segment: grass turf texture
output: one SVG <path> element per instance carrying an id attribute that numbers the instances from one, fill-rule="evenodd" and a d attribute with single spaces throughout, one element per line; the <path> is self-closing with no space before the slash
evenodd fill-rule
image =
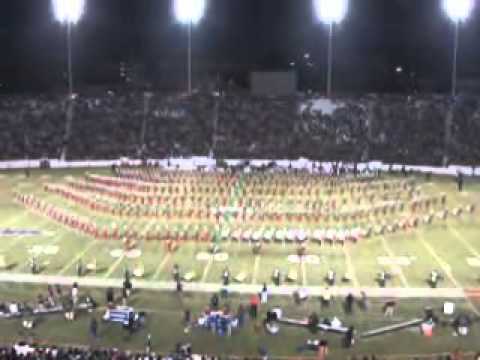
<path id="1" fill-rule="evenodd" d="M 253 256 L 249 247 L 245 244 L 229 242 L 222 243 L 222 250 L 229 254 L 229 262 L 205 261 L 196 261 L 196 255 L 209 249 L 210 243 L 183 243 L 175 254 L 167 254 L 161 242 L 143 242 L 138 245 L 143 252 L 141 260 L 145 268 L 145 280 L 170 281 L 172 264 L 178 264 L 183 273 L 193 271 L 197 276 L 196 280 L 211 283 L 220 283 L 222 270 L 228 264 L 233 276 L 241 272 L 247 274 L 246 283 L 255 284 L 271 283 L 271 275 L 276 267 L 286 273 L 291 270 L 297 271 L 299 285 L 321 286 L 328 269 L 334 269 L 339 276 L 349 272 L 361 287 L 376 287 L 375 276 L 382 268 L 395 274 L 390 287 L 427 287 L 425 280 L 431 270 L 436 269 L 443 273 L 451 271 L 440 286 L 449 288 L 458 287 L 470 288 L 479 286 L 480 268 L 472 267 L 467 261 L 480 257 L 480 243 L 478 239 L 480 226 L 478 214 L 465 214 L 459 219 L 450 217 L 446 222 L 436 221 L 430 226 L 423 226 L 416 230 L 362 239 L 358 245 L 349 244 L 344 248 L 309 244 L 307 253 L 320 257 L 320 264 L 294 264 L 287 261 L 288 256 L 296 253 L 296 245 L 267 245 L 258 257 Z M 29 212 L 12 202 L 13 190 L 33 194 L 51 203 L 79 214 L 88 213 L 86 209 L 69 203 L 59 196 L 44 192 L 41 185 L 45 182 L 62 182 L 66 175 L 81 176 L 82 170 L 36 172 L 27 180 L 22 173 L 3 173 L 0 179 L 0 229 L 37 229 L 43 231 L 40 236 L 19 238 L 3 237 L 0 246 L 0 252 L 11 266 L 8 270 L 12 273 L 29 273 L 28 263 L 30 256 L 28 249 L 36 245 L 54 245 L 59 247 L 59 253 L 52 255 L 42 255 L 40 262 L 49 262 L 41 274 L 76 276 L 76 261 L 81 258 L 84 264 L 96 259 L 98 268 L 96 276 L 104 278 L 121 278 L 126 267 L 133 268 L 138 261 L 125 258 L 115 259 L 109 254 L 112 250 L 122 248 L 121 241 L 94 240 L 69 230 L 47 219 Z M 473 203 L 478 206 L 480 199 L 480 183 L 469 183 L 465 192 L 459 195 L 453 180 L 437 178 L 430 183 L 423 183 L 423 179 L 418 179 L 423 193 L 432 195 L 444 192 L 448 197 L 449 208 Z M 403 257 L 411 259 L 411 265 L 401 266 L 388 263 Z M 111 222 L 94 213 L 95 221 Z M 147 227 L 155 225 L 156 220 L 144 221 Z M 386 264 L 378 263 L 384 257 L 388 258 Z M 136 219 L 126 219 L 130 223 L 134 223 Z M 354 284 L 342 284 L 349 287 Z"/>
<path id="2" fill-rule="evenodd" d="M 203 294 L 151 293 L 142 291 L 133 295 L 130 304 L 136 308 L 147 312 L 147 322 L 144 328 L 132 335 L 118 325 L 101 322 L 99 328 L 99 340 L 93 344 L 88 332 L 91 316 L 96 316 L 98 320 L 104 313 L 100 308 L 96 314 L 83 314 L 74 322 L 66 322 L 61 314 L 42 318 L 37 326 L 32 330 L 22 329 L 21 320 L 0 320 L 0 343 L 7 343 L 20 340 L 25 340 L 48 344 L 91 345 L 140 351 L 144 350 L 147 334 L 152 334 L 153 350 L 162 353 L 172 351 L 176 342 L 191 342 L 195 351 L 221 355 L 258 356 L 259 346 L 266 348 L 272 356 L 315 356 L 312 352 L 297 354 L 296 348 L 308 339 L 320 338 L 329 340 L 331 359 L 346 359 L 348 355 L 357 354 L 398 355 L 400 359 L 411 358 L 412 354 L 425 354 L 451 352 L 457 349 L 467 352 L 478 350 L 478 338 L 480 331 L 478 325 L 473 327 L 469 337 L 452 337 L 452 327 L 435 327 L 435 337 L 427 339 L 422 336 L 418 328 L 411 329 L 366 340 L 358 340 L 354 348 L 347 350 L 341 347 L 342 336 L 327 334 L 311 334 L 307 329 L 282 326 L 279 334 L 275 336 L 266 334 L 258 321 L 247 320 L 245 327 L 234 332 L 233 337 L 218 337 L 205 330 L 193 328 L 187 335 L 184 331 L 183 322 L 183 311 L 189 308 L 195 318 L 209 302 L 209 295 Z M 283 297 L 275 297 L 270 299 L 268 307 L 280 306 L 288 317 L 303 319 L 314 311 L 324 317 L 338 316 L 344 322 L 353 325 L 360 332 L 398 322 L 406 321 L 422 316 L 424 306 L 432 306 L 437 312 L 441 311 L 443 299 L 430 300 L 416 299 L 401 300 L 393 319 L 384 319 L 382 311 L 383 299 L 371 299 L 368 312 L 363 312 L 356 307 L 352 315 L 344 315 L 341 300 L 337 300 L 327 309 L 322 309 L 318 299 L 310 299 L 300 305 L 295 305 L 291 298 Z M 0 285 L 2 298 L 30 300 L 38 293 L 45 293 L 45 287 L 35 287 L 24 285 L 7 286 Z M 249 298 L 239 295 L 235 295 L 226 300 L 221 300 L 221 305 L 228 305 L 235 311 L 240 303 L 247 304 Z M 88 293 L 98 300 L 103 301 L 105 294 L 104 290 L 89 289 Z M 459 311 L 469 311 L 469 306 L 462 300 L 454 300 Z M 263 307 L 258 318 L 262 319 L 267 308 Z M 80 293 L 87 292 L 83 288 Z"/>
<path id="3" fill-rule="evenodd" d="M 228 265 L 234 275 L 244 271 L 247 275 L 246 284 L 272 283 L 270 277 L 276 267 L 286 272 L 293 269 L 299 273 L 298 284 L 323 285 L 323 279 L 328 269 L 334 268 L 339 276 L 349 271 L 362 287 L 376 287 L 374 276 L 382 268 L 395 274 L 391 287 L 426 287 L 425 280 L 431 270 L 436 269 L 445 274 L 444 287 L 478 288 L 480 269 L 468 265 L 468 259 L 480 258 L 480 221 L 477 213 L 447 220 L 407 232 L 362 240 L 360 244 L 342 247 L 320 247 L 314 244 L 309 244 L 307 253 L 320 256 L 320 265 L 295 265 L 287 262 L 287 256 L 295 253 L 295 247 L 278 245 L 265 247 L 258 257 L 253 256 L 248 246 L 227 242 L 221 248 L 230 255 Z M 85 264 L 95 258 L 99 269 L 95 276 L 107 279 L 121 278 L 125 267 L 132 268 L 136 261 L 123 258 L 117 261 L 110 256 L 110 251 L 122 247 L 118 241 L 95 241 L 71 231 L 43 217 L 34 215 L 12 201 L 14 191 L 33 194 L 51 203 L 80 214 L 86 213 L 84 209 L 67 202 L 59 196 L 45 193 L 42 189 L 43 182 L 61 183 L 66 176 L 82 177 L 84 170 L 32 171 L 31 177 L 27 179 L 22 172 L 0 172 L 0 229 L 37 229 L 43 232 L 40 237 L 5 237 L 0 239 L 0 252 L 12 266 L 8 270 L 12 277 L 17 273 L 28 273 L 29 248 L 35 245 L 55 245 L 59 247 L 58 254 L 40 258 L 49 263 L 41 274 L 74 276 L 76 260 L 81 258 Z M 196 253 L 208 250 L 209 244 L 184 243 L 176 253 L 168 255 L 160 242 L 140 243 L 146 280 L 164 281 L 171 280 L 171 266 L 178 263 L 183 272 L 194 271 L 199 281 L 219 283 L 225 263 L 196 261 Z M 264 344 L 277 355 L 291 355 L 295 347 L 311 336 L 306 331 L 283 329 L 281 337 L 268 337 L 256 334 L 252 327 L 233 339 L 218 339 L 202 332 L 195 332 L 193 340 L 199 350 L 221 353 L 255 354 L 258 344 Z M 150 317 L 149 326 L 154 336 L 157 349 L 168 351 L 177 339 L 182 339 L 181 312 L 178 308 L 178 299 L 173 294 L 142 294 L 136 299 L 137 305 L 157 311 Z M 404 331 L 401 337 L 393 335 L 365 342 L 354 351 L 384 353 L 425 352 L 450 350 L 458 345 L 473 350 L 474 345 L 467 340 L 438 337 L 428 344 L 416 334 Z M 465 193 L 458 193 L 451 178 L 434 178 L 428 183 L 420 176 L 417 180 L 424 194 L 437 195 L 443 191 L 447 194 L 449 208 L 469 204 L 480 205 L 480 182 L 467 181 Z M 51 319 L 36 331 L 46 340 L 65 343 L 86 343 L 87 321 L 67 325 L 59 319 Z M 356 314 L 354 321 L 361 329 L 371 328 L 384 323 L 377 310 L 367 315 Z M 405 320 L 422 311 L 423 306 L 430 300 L 404 300 L 400 317 Z M 0 300 L 11 300 L 17 296 L 32 296 L 30 287 L 4 285 Z M 411 266 L 379 265 L 379 257 L 408 257 L 413 259 Z M 183 300 L 192 310 L 201 309 L 207 304 L 207 295 L 191 295 Z M 109 329 L 103 336 L 104 345 L 118 345 L 123 342 L 117 330 Z M 290 306 L 292 315 L 307 316 L 311 309 L 318 309 L 318 304 L 313 302 L 300 309 Z M 123 343 L 127 347 L 142 348 L 143 337 L 139 335 Z M 155 326 L 155 318 L 159 324 L 171 323 L 177 330 L 167 332 L 160 326 Z M 0 337 L 6 341 L 12 339 L 13 332 L 0 329 Z M 109 175 L 109 170 L 100 170 L 94 173 Z M 290 299 L 278 299 L 289 307 Z M 441 300 L 431 300 L 439 305 Z"/>

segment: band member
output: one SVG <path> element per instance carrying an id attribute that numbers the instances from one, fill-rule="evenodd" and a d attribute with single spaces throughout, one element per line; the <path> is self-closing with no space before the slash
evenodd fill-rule
<path id="1" fill-rule="evenodd" d="M 174 264 L 172 272 L 172 276 L 175 282 L 180 282 L 180 270 L 178 264 Z"/>
<path id="2" fill-rule="evenodd" d="M 430 274 L 429 281 L 428 281 L 431 287 L 433 288 L 437 288 L 438 284 L 442 279 L 442 277 L 437 270 L 432 270 Z"/>
<path id="3" fill-rule="evenodd" d="M 30 260 L 30 265 L 31 273 L 34 274 L 38 274 L 40 271 L 37 259 L 35 256 L 32 256 Z"/>
<path id="4" fill-rule="evenodd" d="M 389 280 L 389 275 L 383 270 L 378 274 L 377 281 L 378 283 L 381 288 L 385 288 L 387 283 L 388 278 Z"/>
<path id="5" fill-rule="evenodd" d="M 83 276 L 83 264 L 81 259 L 79 259 L 76 265 L 76 270 L 78 278 L 79 277 Z"/>
<path id="6" fill-rule="evenodd" d="M 224 286 L 228 286 L 230 282 L 230 272 L 228 268 L 229 267 L 225 268 L 222 275 L 223 283 Z"/>
<path id="7" fill-rule="evenodd" d="M 273 273 L 272 278 L 275 286 L 280 286 L 281 280 L 281 273 L 279 269 L 277 268 L 276 268 Z"/>
<path id="8" fill-rule="evenodd" d="M 329 286 L 333 286 L 335 285 L 336 277 L 336 273 L 331 269 L 327 271 L 326 281 Z"/>

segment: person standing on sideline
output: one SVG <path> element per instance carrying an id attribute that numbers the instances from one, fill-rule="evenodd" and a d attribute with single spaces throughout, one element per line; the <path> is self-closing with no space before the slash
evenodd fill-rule
<path id="1" fill-rule="evenodd" d="M 93 340 L 96 340 L 98 336 L 98 323 L 95 317 L 92 317 L 90 323 L 89 329 L 90 333 L 90 337 L 91 336 Z"/>
<path id="2" fill-rule="evenodd" d="M 353 310 L 354 298 L 353 294 L 349 293 L 346 298 L 345 301 L 345 310 L 346 314 L 352 314 Z"/>
<path id="3" fill-rule="evenodd" d="M 461 192 L 463 191 L 464 181 L 464 177 L 463 173 L 459 171 L 458 173 L 457 171 L 457 183 L 458 191 Z"/>
<path id="4" fill-rule="evenodd" d="M 320 360 L 324 360 L 327 358 L 329 351 L 328 343 L 326 340 L 322 340 L 319 345 L 317 355 L 317 359 Z"/>
<path id="5" fill-rule="evenodd" d="M 152 341 L 150 332 L 147 336 L 146 347 L 146 354 L 149 355 L 152 351 Z"/>
<path id="6" fill-rule="evenodd" d="M 79 299 L 79 288 L 77 283 L 75 282 L 72 287 L 71 294 L 72 302 L 74 307 L 76 307 L 77 304 Z"/>
<path id="7" fill-rule="evenodd" d="M 126 298 L 129 298 L 131 295 L 133 289 L 133 285 L 129 276 L 125 276 L 125 278 L 123 284 L 123 291 L 126 296 Z"/>
<path id="8" fill-rule="evenodd" d="M 397 303 L 393 300 L 386 302 L 383 307 L 384 316 L 388 318 L 392 318 L 394 316 L 394 312 L 397 305 Z"/>
<path id="9" fill-rule="evenodd" d="M 260 294 L 261 304 L 267 304 L 268 302 L 268 291 L 267 286 L 264 282 L 263 288 Z"/>
<path id="10" fill-rule="evenodd" d="M 108 288 L 106 291 L 106 298 L 107 306 L 110 308 L 112 308 L 114 304 L 115 300 L 115 297 L 113 288 Z"/>
<path id="11" fill-rule="evenodd" d="M 82 277 L 83 275 L 83 264 L 81 259 L 79 259 L 76 265 L 76 269 L 77 275 L 78 277 Z"/>
<path id="12" fill-rule="evenodd" d="M 256 319 L 257 318 L 259 302 L 259 299 L 257 294 L 255 294 L 251 296 L 250 301 L 250 316 L 252 319 Z"/>

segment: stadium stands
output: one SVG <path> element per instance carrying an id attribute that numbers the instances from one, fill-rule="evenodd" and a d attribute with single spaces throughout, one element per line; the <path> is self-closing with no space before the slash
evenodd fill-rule
<path id="1" fill-rule="evenodd" d="M 471 165 L 480 161 L 480 147 L 476 139 L 480 134 L 480 98 L 460 97 L 452 113 L 448 96 L 368 96 L 335 100 L 333 111 L 319 111 L 312 100 L 300 97 L 292 98 L 265 98 L 230 94 L 220 97 L 198 94 L 188 98 L 178 95 L 151 94 L 147 97 L 141 92 L 114 93 L 107 91 L 94 95 L 80 95 L 75 101 L 75 118 L 72 135 L 68 142 L 68 159 L 116 159 L 122 156 L 160 158 L 175 156 L 208 155 L 214 143 L 216 158 L 297 158 L 301 156 L 317 160 L 339 160 L 356 161 L 372 159 L 407 164 L 441 164 L 447 147 L 450 163 Z M 22 159 L 59 158 L 64 142 L 66 100 L 59 96 L 36 95 L 0 96 L 0 160 Z M 446 134 L 446 122 L 452 125 Z"/>

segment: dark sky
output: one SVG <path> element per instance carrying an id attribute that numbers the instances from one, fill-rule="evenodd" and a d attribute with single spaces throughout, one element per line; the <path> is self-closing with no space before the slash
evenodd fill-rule
<path id="1" fill-rule="evenodd" d="M 441 11 L 439 0 L 351 0 L 348 17 L 335 31 L 335 83 L 338 90 L 356 92 L 402 90 L 406 82 L 394 72 L 395 66 L 403 66 L 406 74 L 413 72 L 418 79 L 430 81 L 433 90 L 445 90 L 450 75 L 453 39 L 453 26 Z M 308 84 L 309 79 L 315 79 L 314 83 L 321 83 L 325 72 L 327 36 L 326 27 L 316 22 L 312 13 L 311 0 L 210 0 L 205 18 L 195 30 L 194 39 L 197 71 L 230 73 L 246 71 L 245 69 L 287 69 L 291 60 L 300 63 L 303 53 L 310 52 L 314 69 L 298 68 L 302 79 Z M 75 31 L 74 37 L 75 67 L 78 82 L 87 84 L 111 81 L 118 73 L 118 64 L 123 61 L 145 65 L 147 77 L 158 77 L 169 68 L 172 73 L 184 70 L 186 51 L 186 31 L 172 19 L 171 0 L 87 0 L 86 15 Z M 62 72 L 65 67 L 65 33 L 61 26 L 52 20 L 50 0 L 2 0 L 0 19 L 0 82 L 11 89 L 30 90 L 48 88 L 62 82 Z M 477 4 L 475 14 L 462 28 L 459 70 L 461 78 L 480 74 L 480 4 Z"/>

